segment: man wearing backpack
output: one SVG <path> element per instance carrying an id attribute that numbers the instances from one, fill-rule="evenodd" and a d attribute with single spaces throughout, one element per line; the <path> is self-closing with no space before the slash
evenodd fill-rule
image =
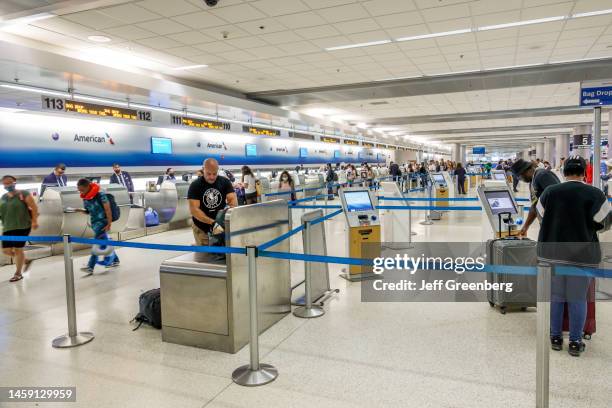
<path id="1" fill-rule="evenodd" d="M 113 206 L 116 214 L 118 212 L 116 205 L 104 192 L 102 192 L 99 185 L 87 179 L 79 179 L 77 186 L 84 204 L 84 209 L 77 209 L 77 211 L 89 214 L 91 227 L 94 233 L 95 239 L 102 240 L 109 240 L 107 232 L 110 231 L 113 220 Z M 113 250 L 109 255 L 106 255 L 100 264 L 110 268 L 119 266 L 119 258 Z M 87 265 L 81 268 L 81 271 L 91 274 L 94 270 L 95 265 L 98 264 L 98 256 L 92 250 L 92 254 Z M 104 245 L 100 248 L 104 251 Z"/>

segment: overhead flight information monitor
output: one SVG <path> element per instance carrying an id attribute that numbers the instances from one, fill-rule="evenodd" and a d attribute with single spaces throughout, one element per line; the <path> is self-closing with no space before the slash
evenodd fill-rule
<path id="1" fill-rule="evenodd" d="M 339 193 L 349 229 L 348 240 L 347 244 L 349 256 L 355 258 L 372 259 L 380 256 L 381 250 L 381 229 L 378 211 L 376 208 L 376 197 L 374 192 L 366 188 L 359 187 L 340 188 Z M 356 281 L 373 278 L 378 275 L 372 274 L 372 267 L 364 265 L 349 265 L 347 274 L 340 275 L 349 281 Z"/>
<path id="2" fill-rule="evenodd" d="M 152 120 L 151 112 L 116 106 L 98 104 L 83 102 L 60 98 L 51 97 L 44 95 L 42 97 L 42 110 L 48 110 L 89 115 L 103 117 L 108 117 L 120 119 L 146 121 L 151 122 Z"/>

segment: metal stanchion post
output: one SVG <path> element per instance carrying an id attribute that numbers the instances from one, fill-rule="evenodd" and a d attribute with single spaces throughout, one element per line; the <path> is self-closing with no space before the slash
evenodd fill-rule
<path id="1" fill-rule="evenodd" d="M 552 266 L 546 263 L 539 263 L 537 267 L 537 333 L 536 366 L 536 408 L 549 408 L 549 364 L 550 342 L 550 300 L 551 288 Z"/>
<path id="2" fill-rule="evenodd" d="M 314 318 L 322 316 L 325 313 L 322 307 L 312 304 L 311 289 L 312 284 L 311 279 L 311 262 L 307 261 L 304 261 L 305 269 L 305 306 L 297 307 L 293 312 L 294 315 L 301 318 Z M 310 221 L 304 221 L 304 232 L 305 236 L 304 253 L 306 255 L 310 254 L 311 249 L 310 240 Z"/>
<path id="3" fill-rule="evenodd" d="M 329 190 L 327 186 L 325 188 L 324 203 L 326 207 L 324 209 L 324 214 L 327 215 L 327 211 L 328 199 L 329 198 L 328 195 Z"/>
<path id="4" fill-rule="evenodd" d="M 232 378 L 235 383 L 245 386 L 257 386 L 264 385 L 273 381 L 278 377 L 278 370 L 272 365 L 259 362 L 259 336 L 258 319 L 257 286 L 257 267 L 256 263 L 257 253 L 257 248 L 254 246 L 247 246 L 249 285 L 249 302 L 250 324 L 250 341 L 249 345 L 250 351 L 250 363 L 237 368 L 232 374 Z"/>
<path id="5" fill-rule="evenodd" d="M 75 297 L 74 278 L 72 252 L 72 247 L 70 243 L 70 235 L 64 233 L 63 241 L 66 289 L 68 328 L 68 334 L 57 337 L 52 341 L 53 348 L 67 348 L 74 347 L 91 342 L 94 338 L 94 334 L 90 332 L 77 332 Z"/>
<path id="6" fill-rule="evenodd" d="M 429 202 L 429 208 L 426 212 L 426 219 L 423 221 L 419 223 L 422 225 L 430 225 L 434 224 L 432 220 L 431 221 L 431 216 L 432 196 L 432 184 L 428 182 L 427 184 L 429 199 L 428 204 Z"/>

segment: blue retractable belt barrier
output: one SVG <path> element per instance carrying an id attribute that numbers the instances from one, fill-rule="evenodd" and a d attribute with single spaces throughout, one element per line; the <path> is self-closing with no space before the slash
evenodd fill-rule
<path id="1" fill-rule="evenodd" d="M 607 269 L 587 267 L 572 266 L 568 266 L 554 265 L 554 275 L 575 276 L 579 276 L 601 278 L 612 278 L 612 269 Z"/>
<path id="2" fill-rule="evenodd" d="M 288 202 L 288 204 L 293 205 L 294 205 L 301 202 L 312 201 L 318 199 L 318 198 L 327 196 L 327 194 L 323 195 L 318 195 L 307 197 L 300 199 L 293 200 Z"/>
<path id="3" fill-rule="evenodd" d="M 339 205 L 296 205 L 291 207 L 291 208 L 312 209 L 326 209 L 324 208 L 332 209 L 336 209 L 343 208 Z"/>
<path id="4" fill-rule="evenodd" d="M 294 235 L 304 230 L 304 226 L 302 225 L 299 226 L 285 233 L 278 237 L 258 246 L 258 250 L 262 251 L 273 246 Z"/>
<path id="5" fill-rule="evenodd" d="M 263 251 L 302 231 L 304 230 L 304 225 L 301 225 L 285 233 L 278 237 L 258 246 L 258 250 Z M 333 217 L 342 212 L 342 210 L 338 210 L 326 216 L 320 217 L 310 222 L 311 225 L 315 225 Z"/>
<path id="6" fill-rule="evenodd" d="M 63 241 L 63 238 L 58 236 L 18 236 L 0 235 L 0 241 L 26 242 L 59 242 Z"/>
<path id="7" fill-rule="evenodd" d="M 291 190 L 278 192 L 272 193 L 267 193 L 263 195 L 265 196 L 271 196 L 286 195 L 298 192 L 302 192 L 303 190 L 301 189 L 299 190 Z"/>
<path id="8" fill-rule="evenodd" d="M 339 264 L 362 265 L 370 265 L 374 262 L 370 259 L 342 257 L 315 255 L 309 255 L 297 253 L 280 252 L 270 251 L 259 251 L 259 256 L 281 259 L 297 260 L 310 262 L 331 263 Z"/>
<path id="9" fill-rule="evenodd" d="M 233 247 L 209 246 L 174 245 L 160 244 L 152 244 L 136 242 L 91 239 L 89 238 L 71 237 L 70 242 L 95 245 L 111 245 L 117 247 L 123 247 L 170 251 L 185 251 L 192 252 L 215 253 L 225 253 L 246 254 L 246 249 Z"/>
<path id="10" fill-rule="evenodd" d="M 482 210 L 482 207 L 476 206 L 449 206 L 445 207 L 431 206 L 377 206 L 376 209 L 393 210 L 427 210 L 450 211 L 478 211 Z"/>

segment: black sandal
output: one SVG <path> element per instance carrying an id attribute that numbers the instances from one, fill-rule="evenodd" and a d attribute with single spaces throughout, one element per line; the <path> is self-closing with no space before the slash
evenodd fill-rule
<path id="1" fill-rule="evenodd" d="M 13 283 L 16 282 L 17 282 L 23 279 L 23 275 L 21 274 L 18 275 L 16 274 L 8 281 Z"/>

